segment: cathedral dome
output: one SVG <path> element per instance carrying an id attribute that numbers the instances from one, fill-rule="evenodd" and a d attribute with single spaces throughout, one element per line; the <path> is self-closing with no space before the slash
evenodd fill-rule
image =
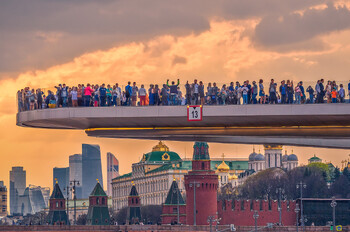
<path id="1" fill-rule="evenodd" d="M 257 154 L 255 157 L 255 161 L 265 161 L 265 156 L 261 154 Z"/>
<path id="2" fill-rule="evenodd" d="M 286 154 L 282 156 L 282 162 L 287 162 L 288 161 L 288 157 L 290 157 Z"/>
<path id="3" fill-rule="evenodd" d="M 238 176 L 234 174 L 231 176 L 229 176 L 229 180 L 233 180 L 238 179 Z"/>
<path id="4" fill-rule="evenodd" d="M 231 169 L 230 168 L 225 162 L 226 161 L 222 161 L 222 162 L 217 168 L 218 171 L 221 172 L 227 172 Z"/>
<path id="5" fill-rule="evenodd" d="M 253 151 L 254 152 L 250 154 L 249 157 L 249 161 L 255 161 L 255 158 L 258 154 Z"/>
<path id="6" fill-rule="evenodd" d="M 288 156 L 288 161 L 298 161 L 298 157 L 294 154 L 292 154 Z"/>

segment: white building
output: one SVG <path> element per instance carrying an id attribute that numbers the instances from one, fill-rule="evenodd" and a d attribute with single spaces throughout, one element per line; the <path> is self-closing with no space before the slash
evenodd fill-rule
<path id="1" fill-rule="evenodd" d="M 283 146 L 281 145 L 264 145 L 265 155 L 264 155 L 259 152 L 257 154 L 253 148 L 253 154 L 252 152 L 249 156 L 248 166 L 250 170 L 254 170 L 256 172 L 270 168 L 282 168 L 288 170 L 295 169 L 298 165 L 298 157 L 294 154 L 287 155 L 287 152 L 286 154 L 282 156 L 282 152 Z"/>

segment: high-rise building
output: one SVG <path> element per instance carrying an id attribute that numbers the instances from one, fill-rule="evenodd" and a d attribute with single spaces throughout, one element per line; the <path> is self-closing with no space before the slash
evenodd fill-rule
<path id="1" fill-rule="evenodd" d="M 82 145 L 82 198 L 88 198 L 90 194 L 93 190 L 96 184 L 96 180 L 98 179 L 101 184 L 102 188 L 103 188 L 102 168 L 101 165 L 101 156 L 100 149 L 99 145 L 83 144 Z"/>
<path id="2" fill-rule="evenodd" d="M 4 187 L 4 182 L 2 181 L 0 181 L 0 217 L 8 216 L 7 215 L 7 189 L 5 185 Z"/>
<path id="3" fill-rule="evenodd" d="M 56 180 L 61 189 L 65 189 L 68 185 L 69 187 L 69 173 L 70 175 L 69 167 L 62 168 L 58 168 L 57 167 L 53 168 L 53 188 L 56 184 Z M 65 191 L 63 191 L 63 194 L 66 199 L 67 196 Z"/>
<path id="4" fill-rule="evenodd" d="M 107 155 L 107 194 L 108 196 L 112 196 L 112 180 L 117 177 L 119 176 L 119 162 L 116 158 L 112 153 L 108 152 Z"/>
<path id="5" fill-rule="evenodd" d="M 17 213 L 21 215 L 25 216 L 29 214 L 34 214 L 43 210 L 46 206 L 45 200 L 43 195 L 42 188 L 39 186 L 29 185 L 29 187 L 25 188 L 25 190 L 23 194 L 18 197 L 18 204 Z"/>
<path id="6" fill-rule="evenodd" d="M 26 188 L 26 171 L 22 169 L 24 168 L 22 167 L 12 167 L 12 169 L 10 172 L 10 214 L 12 214 L 21 213 L 17 211 L 18 209 L 18 196 L 23 195 Z"/>
<path id="7" fill-rule="evenodd" d="M 42 190 L 41 191 L 45 202 L 46 207 L 50 206 L 49 205 L 50 193 L 50 188 L 48 187 L 44 187 L 40 189 Z"/>
<path id="8" fill-rule="evenodd" d="M 76 197 L 79 199 L 83 198 L 82 197 L 82 155 L 80 154 L 76 154 L 69 156 L 69 179 L 70 181 L 74 181 L 74 180 L 79 182 L 79 184 L 80 185 L 76 186 Z"/>

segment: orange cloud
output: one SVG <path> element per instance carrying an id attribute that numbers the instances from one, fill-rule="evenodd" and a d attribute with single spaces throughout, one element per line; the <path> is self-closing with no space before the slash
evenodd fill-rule
<path id="1" fill-rule="evenodd" d="M 248 19 L 250 20 L 211 21 L 210 29 L 201 33 L 177 37 L 169 35 L 159 36 L 147 41 L 137 43 L 133 42 L 116 47 L 84 54 L 67 63 L 51 67 L 45 70 L 29 71 L 21 74 L 15 79 L 6 78 L 0 81 L 1 88 L 0 101 L 0 124 L 2 129 L 0 133 L 0 145 L 2 149 L 0 167 L 0 179 L 8 177 L 8 171 L 12 165 L 24 165 L 28 175 L 28 183 L 51 186 L 52 167 L 68 165 L 68 156 L 75 153 L 80 153 L 82 142 L 95 143 L 100 143 L 104 155 L 108 151 L 115 153 L 122 163 L 121 172 L 130 171 L 131 162 L 136 162 L 143 152 L 149 152 L 154 143 L 149 141 L 88 138 L 83 131 L 67 131 L 24 128 L 15 126 L 16 98 L 15 94 L 18 89 L 28 86 L 35 88 L 50 88 L 59 83 L 65 83 L 71 86 L 80 83 L 113 83 L 118 82 L 122 85 L 129 81 L 136 81 L 140 84 L 164 83 L 167 78 L 175 78 L 180 77 L 182 82 L 196 78 L 206 82 L 213 81 L 220 83 L 227 83 L 234 80 L 255 79 L 262 77 L 266 80 L 271 75 L 276 75 L 280 78 L 303 78 L 302 72 L 308 73 L 308 80 L 316 80 L 324 69 L 329 67 L 332 72 L 344 72 L 336 77 L 342 78 L 347 75 L 343 63 L 345 54 L 349 57 L 350 49 L 346 42 L 350 32 L 346 31 L 321 37 L 330 45 L 328 49 L 317 51 L 277 52 L 255 47 L 252 41 L 252 34 L 260 19 Z M 229 155 L 239 157 L 246 157 L 251 150 L 251 146 L 241 145 L 230 145 L 212 144 L 211 149 L 212 156 L 218 156 L 224 152 Z M 326 152 L 336 152 L 340 155 L 331 159 L 338 163 L 347 151 L 322 149 L 298 148 L 294 152 L 305 156 L 301 158 L 303 164 L 314 151 L 324 154 L 324 158 L 332 156 Z M 188 158 L 192 155 L 191 143 L 169 142 L 173 150 L 178 151 L 183 157 L 186 149 Z M 323 60 L 328 57 L 337 60 L 343 68 L 339 68 L 334 64 L 327 66 Z"/>

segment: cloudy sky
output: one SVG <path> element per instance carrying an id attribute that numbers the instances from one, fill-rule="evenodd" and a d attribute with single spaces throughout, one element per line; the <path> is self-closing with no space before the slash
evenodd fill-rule
<path id="1" fill-rule="evenodd" d="M 81 152 L 81 143 L 99 143 L 103 153 L 103 163 L 105 167 L 105 152 L 110 151 L 120 159 L 122 173 L 129 171 L 132 162 L 136 162 L 142 154 L 149 151 L 156 142 L 143 141 L 88 138 L 83 131 L 68 131 L 20 128 L 15 125 L 16 109 L 15 96 L 17 90 L 26 86 L 48 88 L 63 82 L 73 86 L 79 83 L 112 83 L 119 82 L 122 86 L 129 80 L 134 80 L 141 84 L 162 83 L 168 78 L 180 77 L 183 82 L 197 78 L 206 82 L 215 80 L 219 83 L 227 83 L 231 81 L 254 80 L 261 78 L 267 80 L 272 77 L 279 81 L 283 79 L 300 80 L 312 84 L 321 77 L 344 83 L 349 82 L 350 52 L 350 0 L 323 1 L 319 0 L 215 0 L 181 0 L 175 1 L 153 0 L 146 1 L 138 0 L 101 1 L 85 0 L 1 0 L 0 5 L 0 127 L 0 144 L 2 148 L 0 167 L 0 179 L 8 183 L 8 174 L 12 165 L 23 165 L 27 171 L 27 183 L 45 186 L 52 186 L 52 167 L 68 165 L 68 155 Z M 289 153 L 293 149 L 299 156 L 302 163 L 306 163 L 307 158 L 314 154 L 340 165 L 340 161 L 348 157 L 348 151 L 340 150 L 287 147 Z M 232 157 L 247 157 L 253 146 L 209 144 L 212 156 L 219 156 L 223 153 Z M 191 156 L 191 143 L 169 142 L 170 148 L 183 156 Z"/>

